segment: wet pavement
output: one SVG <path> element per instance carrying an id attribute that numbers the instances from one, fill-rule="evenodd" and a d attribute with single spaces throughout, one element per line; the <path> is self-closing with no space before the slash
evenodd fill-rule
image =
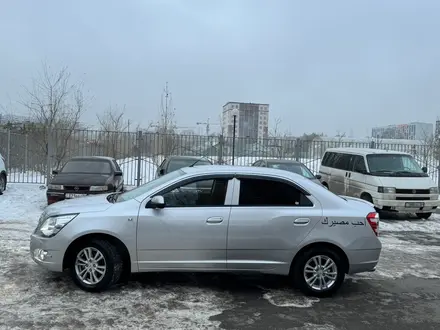
<path id="1" fill-rule="evenodd" d="M 384 221 L 380 238 L 383 243 L 383 251 L 377 271 L 347 278 L 340 292 L 332 298 L 321 299 L 306 297 L 292 288 L 283 277 L 269 276 L 248 276 L 201 274 L 147 274 L 134 276 L 129 283 L 100 294 L 90 294 L 77 289 L 67 276 L 51 274 L 34 264 L 29 255 L 29 235 L 34 225 L 23 222 L 0 222 L 0 329 L 223 329 L 376 329 L 440 329 L 440 220 L 434 219 L 427 221 Z"/>

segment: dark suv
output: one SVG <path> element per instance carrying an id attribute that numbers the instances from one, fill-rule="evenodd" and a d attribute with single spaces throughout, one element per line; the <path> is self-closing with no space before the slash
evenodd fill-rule
<path id="1" fill-rule="evenodd" d="M 49 204 L 66 199 L 76 198 L 90 195 L 114 192 L 123 191 L 124 185 L 123 174 L 115 159 L 110 157 L 91 156 L 89 157 L 75 157 L 71 159 L 63 166 L 61 170 L 55 170 L 52 172 L 54 176 L 48 185 L 47 194 L 47 200 Z"/>
<path id="2" fill-rule="evenodd" d="M 261 159 L 253 163 L 252 166 L 265 167 L 274 168 L 288 171 L 296 173 L 315 182 L 316 183 L 321 185 L 319 180 L 321 177 L 319 174 L 315 176 L 306 165 L 298 161 L 293 160 L 279 159 Z"/>
<path id="3" fill-rule="evenodd" d="M 206 165 L 212 165 L 212 162 L 205 158 L 194 156 L 170 156 L 165 158 L 158 168 L 157 170 L 156 177 L 159 177 L 170 172 L 177 170 L 181 168 L 186 167 L 193 165 L 193 166 Z"/>

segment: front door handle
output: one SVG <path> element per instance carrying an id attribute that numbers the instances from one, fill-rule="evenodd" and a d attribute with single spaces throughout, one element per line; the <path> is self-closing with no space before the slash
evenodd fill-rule
<path id="1" fill-rule="evenodd" d="M 211 217 L 207 219 L 206 222 L 209 223 L 219 223 L 223 222 L 223 218 L 221 217 Z"/>
<path id="2" fill-rule="evenodd" d="M 310 219 L 306 218 L 299 218 L 294 220 L 294 225 L 304 226 L 310 223 Z"/>

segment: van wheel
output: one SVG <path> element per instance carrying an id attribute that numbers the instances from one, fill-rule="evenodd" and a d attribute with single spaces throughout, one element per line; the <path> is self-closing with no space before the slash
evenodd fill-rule
<path id="1" fill-rule="evenodd" d="M 416 213 L 416 216 L 420 219 L 427 219 L 431 217 L 432 213 Z"/>
<path id="2" fill-rule="evenodd" d="M 120 254 L 116 247 L 106 241 L 93 239 L 78 246 L 73 255 L 70 266 L 71 276 L 76 285 L 83 290 L 91 292 L 97 292 L 105 290 L 118 282 L 123 270 L 123 262 Z"/>
<path id="3" fill-rule="evenodd" d="M 294 281 L 295 286 L 299 288 L 302 293 L 309 296 L 324 297 L 330 296 L 339 290 L 345 278 L 345 273 L 342 260 L 338 253 L 331 249 L 317 247 L 307 251 L 298 258 L 292 270 L 293 272 L 292 276 Z"/>
<path id="4" fill-rule="evenodd" d="M 364 193 L 362 194 L 361 194 L 360 198 L 363 200 L 367 201 L 371 203 L 373 203 L 373 201 L 371 195 L 367 194 L 369 193 Z"/>

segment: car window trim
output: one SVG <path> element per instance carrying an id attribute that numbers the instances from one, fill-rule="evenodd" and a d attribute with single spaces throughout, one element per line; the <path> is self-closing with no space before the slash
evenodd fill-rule
<path id="1" fill-rule="evenodd" d="M 190 184 L 188 183 L 206 180 L 227 179 L 227 188 L 225 196 L 225 203 L 222 205 L 201 205 L 193 206 L 195 205 L 183 206 L 165 206 L 165 208 L 205 208 L 209 207 L 213 208 L 218 207 L 230 207 L 230 205 L 226 204 L 227 196 L 230 195 L 229 189 L 233 189 L 234 185 L 230 183 L 233 180 L 234 176 L 233 174 L 202 174 L 204 175 L 196 174 L 198 175 L 187 177 L 182 180 L 173 183 L 165 187 L 163 187 L 143 200 L 142 204 L 145 205 L 156 195 L 161 195 L 183 185 Z"/>
<path id="2" fill-rule="evenodd" d="M 313 195 L 296 183 L 287 179 L 281 177 L 269 176 L 258 174 L 260 175 L 250 174 L 238 174 L 240 175 L 235 175 L 235 179 L 239 181 L 239 182 L 235 189 L 238 195 L 234 202 L 238 203 L 230 206 L 235 207 L 249 207 L 280 208 L 280 207 L 285 208 L 315 208 L 316 206 L 312 199 L 308 197 Z M 297 189 L 306 196 L 306 198 L 313 204 L 310 206 L 306 206 L 284 205 L 263 205 L 259 206 L 255 205 L 250 206 L 248 205 L 239 205 L 239 196 L 241 185 L 240 179 L 258 179 L 270 181 L 276 181 L 287 184 Z"/>

